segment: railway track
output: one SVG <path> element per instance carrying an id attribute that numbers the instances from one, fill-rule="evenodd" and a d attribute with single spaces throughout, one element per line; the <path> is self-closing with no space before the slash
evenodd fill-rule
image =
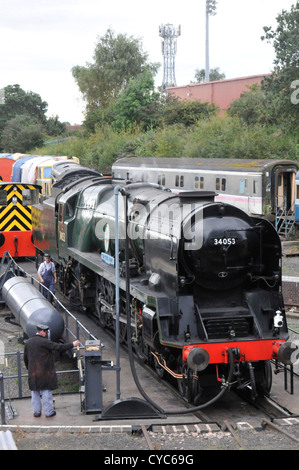
<path id="1" fill-rule="evenodd" d="M 268 398 L 264 403 L 260 402 L 257 406 L 260 411 L 259 426 L 252 426 L 244 420 L 238 423 L 228 419 L 210 424 L 204 427 L 203 422 L 179 424 L 175 422 L 166 426 L 162 425 L 142 426 L 139 431 L 146 441 L 150 449 L 159 449 L 162 442 L 168 439 L 177 440 L 177 442 L 189 442 L 190 438 L 196 441 L 197 438 L 202 444 L 203 439 L 213 441 L 212 435 L 214 435 L 214 441 L 226 438 L 226 440 L 231 439 L 237 449 L 249 450 L 257 448 L 267 448 L 267 444 L 276 440 L 283 444 L 283 448 L 295 449 L 299 449 L 299 420 L 290 412 Z M 297 437 L 294 433 L 297 424 Z M 256 446 L 259 441 L 260 447 Z M 205 419 L 210 420 L 206 415 Z M 229 448 L 232 448 L 232 443 Z"/>
<path id="2" fill-rule="evenodd" d="M 286 446 L 289 440 L 293 446 L 299 444 L 299 438 L 285 429 L 291 426 L 299 425 L 299 418 L 277 401 L 269 397 L 260 397 L 253 401 L 249 394 L 238 394 L 238 404 L 235 393 L 233 399 L 234 407 L 227 407 L 227 401 L 221 404 L 203 411 L 194 412 L 186 416 L 185 422 L 174 418 L 169 424 L 156 424 L 142 425 L 133 432 L 143 437 L 149 450 L 156 450 L 161 448 L 161 438 L 175 440 L 179 435 L 182 440 L 201 435 L 222 434 L 231 436 L 237 448 L 247 449 L 252 448 L 252 436 L 267 435 L 272 437 L 272 433 L 280 434 L 285 441 Z M 163 382 L 177 402 L 178 407 L 192 407 L 183 398 L 171 383 L 167 383 L 158 377 L 153 369 L 136 358 L 134 359 L 158 382 Z M 240 404 L 245 401 L 250 408 L 250 412 L 244 410 Z M 124 342 L 121 347 L 126 350 Z M 112 332 L 107 333 L 113 338 Z M 101 325 L 96 325 L 101 329 Z"/>
<path id="3" fill-rule="evenodd" d="M 192 436 L 209 435 L 225 434 L 225 436 L 231 436 L 238 448 L 251 448 L 249 435 L 248 431 L 252 430 L 251 435 L 265 433 L 280 433 L 286 441 L 292 441 L 292 445 L 297 446 L 299 438 L 293 432 L 289 432 L 289 426 L 293 426 L 293 429 L 297 429 L 299 422 L 296 415 L 279 404 L 279 400 L 275 401 L 271 399 L 250 403 L 246 402 L 246 407 L 242 406 L 245 398 L 240 396 L 238 401 L 234 398 L 223 401 L 205 410 L 187 415 L 183 421 L 175 418 L 165 426 L 161 424 L 152 424 L 148 426 L 143 426 L 140 430 L 140 434 L 144 439 L 148 448 L 152 450 L 159 449 L 160 443 L 160 439 L 172 436 L 174 440 L 183 435 L 187 438 Z M 176 400 L 177 408 L 184 406 L 186 408 L 190 406 L 175 390 L 167 385 L 172 397 Z M 87 330 L 90 330 L 91 321 L 95 321 L 81 313 L 80 321 L 87 324 Z M 102 330 L 100 325 L 96 325 L 95 329 L 99 333 L 94 336 L 101 337 L 101 330 L 108 334 L 107 330 Z M 156 381 L 165 383 L 164 380 L 159 379 L 154 371 L 151 369 L 151 376 Z M 149 367 L 137 362 L 149 372 Z M 229 392 L 226 396 L 232 396 Z M 61 299 L 63 303 L 66 299 Z"/>

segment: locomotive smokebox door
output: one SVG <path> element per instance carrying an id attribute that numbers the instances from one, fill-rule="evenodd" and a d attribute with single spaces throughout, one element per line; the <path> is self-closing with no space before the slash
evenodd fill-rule
<path id="1" fill-rule="evenodd" d="M 102 411 L 102 354 L 101 345 L 100 341 L 94 340 L 85 341 L 85 391 L 84 406 L 83 410 L 87 413 L 97 413 Z"/>

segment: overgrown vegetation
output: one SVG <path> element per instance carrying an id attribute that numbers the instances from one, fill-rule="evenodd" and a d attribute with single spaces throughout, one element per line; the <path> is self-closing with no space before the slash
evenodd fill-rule
<path id="1" fill-rule="evenodd" d="M 95 133 L 88 135 L 84 135 L 68 141 L 37 149 L 37 153 L 75 156 L 79 157 L 82 163 L 88 166 L 94 167 L 102 171 L 108 170 L 115 160 L 128 155 L 147 157 L 151 156 L 162 157 L 236 158 L 287 158 L 296 160 L 296 137 L 292 132 L 286 133 L 276 126 L 265 127 L 259 123 L 249 126 L 238 117 L 225 117 L 215 116 L 204 120 L 200 120 L 194 125 L 187 128 L 181 124 L 168 125 L 157 129 L 144 132 L 137 126 L 133 126 L 129 129 L 121 131 L 116 131 L 110 125 L 97 127 Z"/>

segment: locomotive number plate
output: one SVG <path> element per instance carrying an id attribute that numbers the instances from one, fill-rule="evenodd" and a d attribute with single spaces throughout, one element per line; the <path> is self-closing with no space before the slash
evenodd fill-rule
<path id="1" fill-rule="evenodd" d="M 236 238 L 231 238 L 231 237 L 229 238 L 214 238 L 214 245 L 235 245 L 236 243 Z"/>

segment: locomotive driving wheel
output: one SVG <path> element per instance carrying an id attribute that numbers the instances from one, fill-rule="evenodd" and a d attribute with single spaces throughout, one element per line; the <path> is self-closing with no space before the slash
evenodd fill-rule
<path id="1" fill-rule="evenodd" d="M 114 297 L 114 293 L 113 288 L 107 280 L 100 276 L 96 276 L 95 285 L 95 310 L 96 314 L 101 326 L 110 328 L 113 327 L 113 317 Z"/>
<path id="2" fill-rule="evenodd" d="M 262 396 L 269 396 L 272 385 L 272 371 L 271 364 L 269 360 L 265 361 L 261 361 L 256 364 L 254 368 L 255 368 L 255 377 L 256 383 L 257 393 Z"/>
<path id="3" fill-rule="evenodd" d="M 178 366 L 177 370 L 179 375 L 182 376 L 177 378 L 177 384 L 179 392 L 183 398 L 185 400 L 189 403 L 193 403 L 198 395 L 198 378 L 195 371 L 191 369 L 185 364 L 183 363 L 181 357 L 178 362 Z"/>

